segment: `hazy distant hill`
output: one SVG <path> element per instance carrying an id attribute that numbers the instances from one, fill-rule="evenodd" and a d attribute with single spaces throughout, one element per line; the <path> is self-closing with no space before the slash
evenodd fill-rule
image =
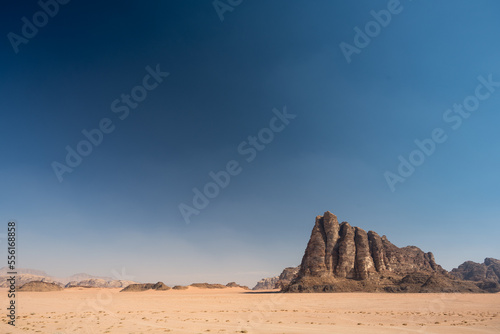
<path id="1" fill-rule="evenodd" d="M 57 280 L 65 284 L 76 281 L 78 282 L 86 280 L 97 279 L 108 281 L 110 281 L 114 280 L 113 278 L 109 277 L 99 276 L 95 276 L 84 273 L 78 273 L 68 277 L 62 278 L 58 278 Z"/>
<path id="2" fill-rule="evenodd" d="M 15 272 L 16 271 L 19 274 L 27 274 L 41 276 L 49 276 L 46 272 L 39 270 L 23 268 L 16 268 Z M 1 268 L 0 269 L 0 276 L 3 275 L 7 275 L 7 272 L 11 271 L 7 268 L 9 267 L 3 267 Z"/>
<path id="3" fill-rule="evenodd" d="M 38 281 L 50 283 L 54 283 L 62 287 L 67 286 L 94 287 L 111 287 L 116 288 L 121 287 L 125 287 L 130 284 L 138 282 L 117 280 L 110 277 L 95 276 L 84 273 L 75 274 L 68 277 L 60 278 L 48 275 L 46 272 L 40 270 L 24 268 L 16 268 L 16 286 L 19 287 L 29 282 Z M 11 271 L 6 267 L 2 267 L 0 270 L 0 287 L 8 287 L 9 285 L 8 279 L 11 277 L 7 272 Z"/>

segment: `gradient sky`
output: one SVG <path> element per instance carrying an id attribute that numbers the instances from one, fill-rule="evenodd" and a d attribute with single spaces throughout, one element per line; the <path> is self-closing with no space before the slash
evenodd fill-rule
<path id="1" fill-rule="evenodd" d="M 362 28 L 373 19 L 369 11 L 387 9 L 388 1 L 244 1 L 220 18 L 210 1 L 122 1 L 111 3 L 75 0 L 60 6 L 59 12 L 15 53 L 7 35 L 11 32 L 20 35 L 24 17 L 31 21 L 40 8 L 36 1 L 10 1 L 2 3 L 1 17 L 0 108 L 0 220 L 4 234 L 9 220 L 18 221 L 19 267 L 42 269 L 56 277 L 82 272 L 106 277 L 123 270 L 132 280 L 184 284 L 201 281 L 226 283 L 232 281 L 253 286 L 258 279 L 279 274 L 284 267 L 299 265 L 316 216 L 328 210 L 354 225 L 386 235 L 397 246 L 415 245 L 434 253 L 437 262 L 449 270 L 466 260 L 482 262 L 485 257 L 500 258 L 499 153 L 500 87 L 454 131 L 442 118 L 445 111 L 474 93 L 480 75 L 500 82 L 499 3 L 495 1 L 401 1 L 400 11 L 348 64 L 339 46 L 342 42 L 353 44 L 355 26 Z M 209 172 L 223 170 L 229 160 L 239 161 L 242 171 L 187 225 L 179 210 L 179 203 L 192 204 L 194 187 L 200 189 L 211 180 Z M 413 140 L 429 138 L 434 128 L 442 128 L 448 137 L 393 193 L 384 178 L 385 171 L 397 172 L 400 154 L 406 158 L 417 148 Z M 82 131 L 97 128 L 102 118 L 109 118 L 115 127 L 81 164 L 59 182 L 51 166 L 54 161 L 64 163 L 67 145 L 73 148 L 84 138 Z M 239 144 L 269 125 L 274 109 L 284 109 L 297 116 L 250 163 L 238 151 Z M 123 120 L 110 108 L 112 102 L 141 84 L 147 68 L 157 66 L 170 74 Z"/>

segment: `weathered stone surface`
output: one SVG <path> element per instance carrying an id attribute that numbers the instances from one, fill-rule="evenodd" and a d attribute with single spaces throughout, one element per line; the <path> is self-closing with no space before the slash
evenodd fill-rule
<path id="1" fill-rule="evenodd" d="M 356 260 L 355 264 L 356 272 L 356 277 L 360 279 L 366 279 L 372 275 L 376 271 L 374 263 L 369 246 L 369 242 L 367 233 L 361 228 L 355 227 L 355 238 Z"/>
<path id="2" fill-rule="evenodd" d="M 471 261 L 466 261 L 457 268 L 452 269 L 450 274 L 459 279 L 476 282 L 479 287 L 490 292 L 496 292 L 500 291 L 500 260 L 492 258 L 486 258 L 482 264 Z"/>
<path id="3" fill-rule="evenodd" d="M 352 226 L 346 222 L 339 224 L 336 216 L 327 211 L 323 216 L 317 217 L 297 275 L 288 285 L 281 285 L 282 291 L 289 292 L 337 292 L 360 291 L 413 292 L 485 292 L 478 285 L 456 279 L 436 263 L 432 253 L 426 253 L 417 247 L 411 246 L 400 248 L 391 243 L 385 235 L 381 237 L 373 231 L 366 232 L 362 228 Z M 498 260 L 490 259 L 491 269 L 481 270 L 479 277 L 498 277 L 496 267 Z"/>
<path id="4" fill-rule="evenodd" d="M 296 267 L 288 267 L 283 270 L 278 279 L 278 281 L 275 286 L 275 288 L 283 289 L 285 287 L 290 284 L 291 281 L 296 278 L 300 269 L 300 266 Z"/>
<path id="5" fill-rule="evenodd" d="M 355 236 L 355 229 L 348 224 L 347 222 L 343 222 L 340 226 L 340 234 L 338 240 L 339 245 L 338 248 L 338 261 L 335 273 L 337 277 L 350 278 L 355 278 L 355 266 L 356 250 L 354 238 Z"/>
<path id="6" fill-rule="evenodd" d="M 279 276 L 274 276 L 276 277 L 264 278 L 257 282 L 257 283 L 252 290 L 267 290 L 274 289 L 279 280 Z"/>
<path id="7" fill-rule="evenodd" d="M 384 248 L 381 237 L 375 232 L 369 231 L 367 235 L 369 240 L 370 246 L 371 255 L 373 259 L 376 271 L 380 272 L 386 270 L 385 259 L 384 261 L 385 253 Z"/>
<path id="8" fill-rule="evenodd" d="M 358 227 L 352 227 L 347 221 L 339 225 L 337 217 L 330 212 L 326 212 L 323 217 L 318 216 L 303 258 L 299 276 L 312 276 L 316 277 L 331 276 L 338 278 L 365 279 L 378 272 L 390 271 L 402 274 L 420 270 L 432 272 L 446 273 L 447 272 L 435 263 L 432 253 L 424 253 L 419 248 L 412 246 L 399 248 L 389 242 L 385 236 L 381 237 L 373 231 L 366 232 Z"/>
<path id="9" fill-rule="evenodd" d="M 338 248 L 337 241 L 339 237 L 339 226 L 338 222 L 337 217 L 329 212 L 326 212 L 322 219 L 323 227 L 324 225 L 326 243 L 325 248 L 325 264 L 327 272 L 332 272 L 336 268 L 338 261 Z"/>
<path id="10" fill-rule="evenodd" d="M 261 279 L 252 290 L 262 290 L 277 289 L 275 288 L 281 289 L 288 285 L 293 279 L 297 276 L 300 269 L 300 266 L 295 267 L 289 267 L 285 268 L 279 276 Z"/>
<path id="11" fill-rule="evenodd" d="M 319 276 L 327 272 L 326 261 L 326 235 L 323 223 L 323 217 L 319 216 L 316 219 L 315 225 L 311 233 L 311 236 L 306 249 L 306 253 L 303 259 L 301 270 L 301 275 L 306 275 Z"/>

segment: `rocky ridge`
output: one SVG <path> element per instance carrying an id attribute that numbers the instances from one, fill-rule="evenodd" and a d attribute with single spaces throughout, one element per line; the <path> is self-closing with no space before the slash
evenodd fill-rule
<path id="1" fill-rule="evenodd" d="M 458 279 L 476 282 L 479 287 L 489 292 L 500 292 L 500 260 L 492 258 L 486 258 L 483 263 L 478 263 L 471 261 L 466 261 L 457 268 L 452 269 L 450 273 L 452 275 Z"/>

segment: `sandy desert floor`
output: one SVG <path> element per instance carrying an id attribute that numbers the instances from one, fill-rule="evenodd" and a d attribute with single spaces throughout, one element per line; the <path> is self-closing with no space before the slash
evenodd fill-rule
<path id="1" fill-rule="evenodd" d="M 167 333 L 301 333 L 500 333 L 500 294 L 386 294 L 364 293 L 310 294 L 291 294 L 251 292 L 238 288 L 218 290 L 191 288 L 184 290 L 155 291 L 119 293 L 119 289 L 87 289 L 79 288 L 56 292 L 19 292 L 17 296 L 17 323 L 15 328 L 7 324 L 7 289 L 0 289 L 2 313 L 0 317 L 0 333 Z"/>

